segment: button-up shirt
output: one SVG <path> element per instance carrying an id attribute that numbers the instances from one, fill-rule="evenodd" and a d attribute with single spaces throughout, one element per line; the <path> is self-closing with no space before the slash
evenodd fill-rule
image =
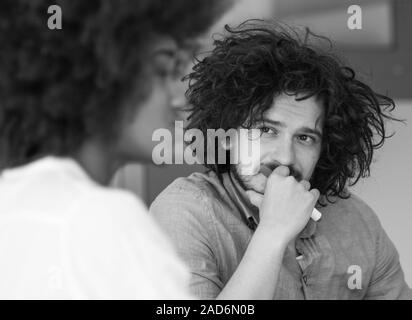
<path id="1" fill-rule="evenodd" d="M 334 203 L 317 209 L 322 213 L 322 218 L 317 222 L 310 220 L 294 242 L 289 245 L 285 251 L 276 287 L 274 299 L 412 299 L 412 291 L 405 282 L 397 251 L 382 227 L 375 213 L 360 199 L 352 194 L 349 199 L 334 198 Z M 177 179 L 156 198 L 151 207 L 151 212 L 173 242 L 179 254 L 191 270 L 191 291 L 199 298 L 212 299 L 217 297 L 237 268 L 259 223 L 259 214 L 257 209 L 251 205 L 243 189 L 231 174 L 225 172 L 220 179 L 213 171 L 206 173 L 195 173 L 188 177 Z"/>

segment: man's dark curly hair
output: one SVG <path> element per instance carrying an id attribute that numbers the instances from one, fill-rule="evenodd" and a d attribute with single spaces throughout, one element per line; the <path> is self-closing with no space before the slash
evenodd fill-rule
<path id="1" fill-rule="evenodd" d="M 187 129 L 198 128 L 206 135 L 206 129 L 225 129 L 244 127 L 250 128 L 254 123 L 262 118 L 263 113 L 271 107 L 275 98 L 282 93 L 303 95 L 301 100 L 314 96 L 320 98 L 323 103 L 325 116 L 321 154 L 311 180 L 311 185 L 318 190 L 329 202 L 334 195 L 346 199 L 349 195 L 346 190 L 347 184 L 353 185 L 361 178 L 369 175 L 374 149 L 381 147 L 386 139 L 384 122 L 385 118 L 394 119 L 390 114 L 394 107 L 394 100 L 375 92 L 367 85 L 358 79 L 352 69 L 341 62 L 330 50 L 330 40 L 315 35 L 308 30 L 302 34 L 287 26 L 264 21 L 247 21 L 236 28 L 225 27 L 227 35 L 214 41 L 214 50 L 206 57 L 198 60 L 191 73 L 187 77 L 189 81 L 188 99 L 192 106 Z M 230 170 L 230 163 L 205 166 L 220 174 Z M 328 49 L 318 45 L 327 40 Z"/>
<path id="2" fill-rule="evenodd" d="M 218 15 L 228 6 L 228 2 L 216 0 L 75 0 L 1 0 L 0 5 L 0 168 L 20 165 L 45 155 L 72 155 L 86 138 L 98 136 L 114 137 L 115 127 L 122 112 L 122 104 L 131 94 L 136 100 L 149 92 L 141 69 L 145 62 L 145 49 L 150 42 L 152 34 L 168 35 L 182 43 L 206 31 Z M 62 10 L 62 30 L 50 30 L 47 26 L 48 6 L 58 4 Z"/>

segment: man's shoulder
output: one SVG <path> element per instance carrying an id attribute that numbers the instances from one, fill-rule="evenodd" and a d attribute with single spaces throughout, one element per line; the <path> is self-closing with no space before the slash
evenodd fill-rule
<path id="1" fill-rule="evenodd" d="M 186 177 L 181 177 L 176 179 L 159 194 L 153 202 L 156 203 L 172 199 L 177 202 L 180 200 L 194 200 L 192 201 L 200 200 L 203 202 L 210 200 L 214 201 L 220 196 L 224 188 L 217 175 L 212 171 L 202 173 L 200 172 L 196 172 Z"/>
<path id="2" fill-rule="evenodd" d="M 191 221 L 191 223 L 211 223 L 215 218 L 216 206 L 219 206 L 223 200 L 224 188 L 217 175 L 212 170 L 204 173 L 197 172 L 192 174 L 187 177 L 182 177 L 175 180 L 159 194 L 150 206 L 150 212 L 155 216 L 156 220 L 166 221 L 168 222 L 178 220 L 181 224 L 184 221 Z"/>
<path id="3" fill-rule="evenodd" d="M 374 210 L 362 199 L 355 194 L 349 192 L 349 197 L 345 199 L 336 197 L 332 199 L 332 203 L 328 203 L 326 207 L 320 209 L 326 217 L 336 225 L 340 225 L 345 228 L 349 225 L 355 229 L 359 228 L 366 228 L 373 233 L 380 225 L 378 217 Z"/>

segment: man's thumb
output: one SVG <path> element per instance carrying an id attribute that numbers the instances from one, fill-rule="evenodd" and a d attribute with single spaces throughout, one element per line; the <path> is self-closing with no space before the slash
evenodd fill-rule
<path id="1" fill-rule="evenodd" d="M 250 201 L 255 207 L 260 208 L 260 206 L 263 200 L 263 195 L 260 194 L 256 192 L 251 190 L 247 190 L 246 193 Z"/>

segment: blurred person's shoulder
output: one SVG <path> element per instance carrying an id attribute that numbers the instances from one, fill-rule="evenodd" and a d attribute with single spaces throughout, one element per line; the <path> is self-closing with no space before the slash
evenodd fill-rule
<path id="1" fill-rule="evenodd" d="M 88 190 L 79 201 L 78 209 L 74 210 L 67 219 L 67 228 L 71 249 L 69 253 L 76 261 L 91 261 L 90 266 L 96 265 L 93 261 L 99 261 L 99 265 L 106 262 L 101 262 L 103 256 L 107 256 L 111 262 L 108 266 L 110 272 L 116 272 L 116 281 L 127 286 L 115 291 L 120 297 L 144 299 L 186 299 L 190 298 L 187 288 L 189 276 L 186 266 L 179 260 L 174 248 L 150 215 L 147 207 L 141 199 L 130 191 L 101 186 L 96 184 L 87 186 L 84 191 Z M 118 295 L 110 292 L 109 297 Z"/>
<path id="2" fill-rule="evenodd" d="M 71 231 L 75 232 L 79 232 L 84 235 L 94 233 L 96 237 L 106 237 L 110 235 L 124 239 L 129 238 L 139 242 L 149 242 L 156 243 L 169 249 L 168 245 L 153 219 L 148 213 L 148 209 L 145 203 L 136 195 L 130 191 L 111 187 L 102 186 L 93 182 L 83 184 L 77 187 L 82 191 L 77 194 L 78 198 L 73 209 L 66 217 L 67 223 Z"/>
<path id="3" fill-rule="evenodd" d="M 127 190 L 123 190 L 112 187 L 106 187 L 95 184 L 91 185 L 90 184 L 82 187 L 83 189 L 79 198 L 77 208 L 73 211 L 73 215 L 79 214 L 82 215 L 86 214 L 97 218 L 110 217 L 125 218 L 135 220 L 145 216 L 147 212 L 147 208 L 143 201 L 138 196 Z M 86 212 L 84 212 L 84 208 L 91 209 Z"/>
<path id="4" fill-rule="evenodd" d="M 8 266 L 21 265 L 20 259 L 26 261 L 25 267 L 20 269 L 12 280 L 21 276 L 21 272 L 29 274 L 31 279 L 37 279 L 47 271 L 49 261 L 54 261 L 58 265 L 68 282 L 64 282 L 61 293 L 70 298 L 184 298 L 188 297 L 184 284 L 188 281 L 188 270 L 178 259 L 171 245 L 150 216 L 144 203 L 131 192 L 102 186 L 93 181 L 77 163 L 70 159 L 47 158 L 28 165 L 3 172 L 0 182 L 0 230 L 9 243 L 0 246 L 1 255 L 9 253 Z M 32 288 L 36 298 L 40 294 L 34 282 L 26 283 L 22 292 Z M 26 253 L 34 256 L 47 258 L 30 260 Z M 69 288 L 76 288 L 75 293 Z"/>

